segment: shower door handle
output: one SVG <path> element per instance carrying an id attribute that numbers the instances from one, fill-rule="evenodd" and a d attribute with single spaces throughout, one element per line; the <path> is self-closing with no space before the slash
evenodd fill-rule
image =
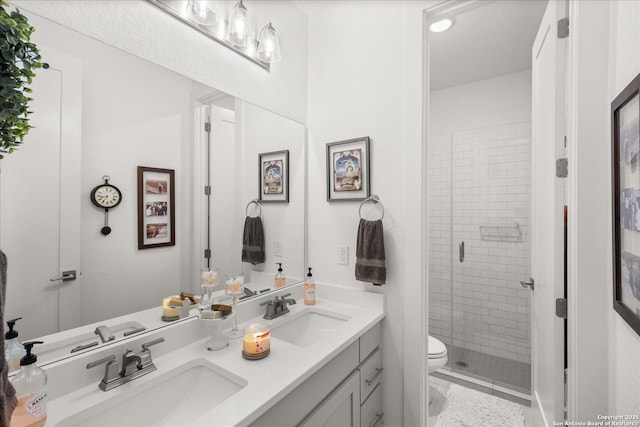
<path id="1" fill-rule="evenodd" d="M 535 282 L 533 278 L 530 278 L 530 282 L 520 281 L 521 286 L 524 288 L 528 288 L 533 291 Z"/>
<path id="2" fill-rule="evenodd" d="M 465 246 L 464 241 L 463 241 L 459 243 L 459 259 L 460 263 L 464 262 L 465 254 Z"/>

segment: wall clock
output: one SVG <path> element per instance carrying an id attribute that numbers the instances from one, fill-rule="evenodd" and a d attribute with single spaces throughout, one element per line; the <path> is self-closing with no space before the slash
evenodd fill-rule
<path id="1" fill-rule="evenodd" d="M 106 236 L 111 233 L 111 227 L 108 226 L 108 210 L 117 206 L 122 202 L 122 193 L 117 187 L 109 183 L 110 177 L 105 175 L 102 178 L 105 182 L 93 188 L 90 195 L 91 200 L 94 205 L 105 210 L 105 219 L 104 226 L 101 230 L 101 233 Z"/>

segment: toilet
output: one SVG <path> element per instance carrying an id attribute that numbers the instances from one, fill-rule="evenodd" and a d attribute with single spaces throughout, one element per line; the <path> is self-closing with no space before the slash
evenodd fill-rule
<path id="1" fill-rule="evenodd" d="M 447 349 L 445 345 L 441 341 L 434 337 L 430 336 L 428 338 L 428 372 L 431 373 L 445 366 L 448 360 L 447 353 Z"/>
<path id="2" fill-rule="evenodd" d="M 447 349 L 445 345 L 441 341 L 434 337 L 430 336 L 428 338 L 428 372 L 429 374 L 444 367 L 448 360 L 447 353 Z M 432 404 L 435 391 L 432 386 L 429 386 L 429 404 Z"/>

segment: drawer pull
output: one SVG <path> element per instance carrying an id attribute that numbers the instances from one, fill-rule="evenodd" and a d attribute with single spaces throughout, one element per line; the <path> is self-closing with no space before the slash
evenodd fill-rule
<path id="1" fill-rule="evenodd" d="M 376 380 L 383 370 L 383 368 L 376 368 L 376 372 L 373 377 L 369 380 L 366 380 L 367 384 L 367 386 L 371 386 L 372 383 L 376 381 Z"/>
<path id="2" fill-rule="evenodd" d="M 374 422 L 371 427 L 376 427 L 382 419 L 384 414 L 383 412 L 379 412 L 381 413 L 376 413 L 376 418 Z"/>

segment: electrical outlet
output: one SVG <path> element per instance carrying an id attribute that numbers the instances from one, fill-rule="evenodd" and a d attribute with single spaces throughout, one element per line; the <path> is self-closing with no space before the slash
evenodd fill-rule
<path id="1" fill-rule="evenodd" d="M 337 260 L 339 265 L 349 265 L 349 246 L 347 245 L 338 245 L 337 250 Z"/>
<path id="2" fill-rule="evenodd" d="M 282 257 L 283 251 L 283 241 L 279 239 L 275 239 L 277 240 L 274 240 L 274 256 L 278 257 Z"/>

